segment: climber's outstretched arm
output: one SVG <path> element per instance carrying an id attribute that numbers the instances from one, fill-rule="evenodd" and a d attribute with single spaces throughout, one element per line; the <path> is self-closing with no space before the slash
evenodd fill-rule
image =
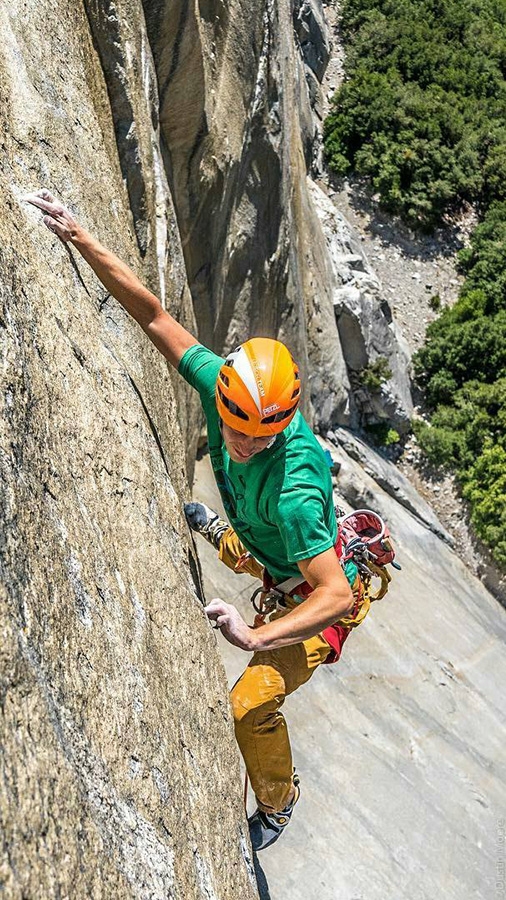
<path id="1" fill-rule="evenodd" d="M 106 289 L 127 311 L 140 325 L 155 345 L 171 364 L 177 368 L 182 356 L 189 347 L 198 343 L 197 339 L 163 309 L 158 298 L 147 289 L 127 265 L 104 247 L 88 232 L 77 223 L 69 211 L 45 189 L 25 196 L 26 201 L 39 208 L 46 214 L 43 219 L 45 225 L 64 242 L 72 243 L 92 268 Z"/>

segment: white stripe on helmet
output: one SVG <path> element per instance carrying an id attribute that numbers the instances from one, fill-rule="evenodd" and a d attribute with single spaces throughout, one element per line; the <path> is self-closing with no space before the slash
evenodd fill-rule
<path id="1" fill-rule="evenodd" d="M 249 359 L 244 349 L 241 347 L 228 355 L 227 359 L 233 359 L 233 367 L 247 388 L 261 416 L 263 413 L 261 399 L 257 382 Z"/>

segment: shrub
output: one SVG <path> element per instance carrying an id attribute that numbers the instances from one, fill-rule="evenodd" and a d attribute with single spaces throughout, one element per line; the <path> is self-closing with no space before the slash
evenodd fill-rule
<path id="1" fill-rule="evenodd" d="M 412 226 L 430 230 L 454 206 L 474 199 L 486 204 L 496 199 L 506 199 L 506 130 L 502 124 L 506 119 L 506 89 L 503 74 L 506 68 L 506 8 L 494 0 L 379 0 L 343 0 L 342 27 L 347 52 L 344 83 L 334 97 L 332 109 L 325 125 L 325 147 L 330 168 L 342 177 L 352 170 L 369 177 L 383 207 L 404 217 Z"/>
<path id="2" fill-rule="evenodd" d="M 412 426 L 421 448 L 426 455 L 435 465 L 448 466 L 453 466 L 456 459 L 460 458 L 461 454 L 461 439 L 459 435 L 454 433 L 450 428 L 440 427 L 434 427 L 426 423 L 422 423 L 417 421 L 413 421 Z"/>
<path id="3" fill-rule="evenodd" d="M 375 361 L 371 363 L 361 371 L 360 376 L 361 383 L 372 392 L 376 392 L 380 390 L 382 384 L 392 377 L 392 372 L 386 358 L 382 357 L 378 357 Z"/>
<path id="4" fill-rule="evenodd" d="M 474 380 L 486 383 L 492 383 L 506 374 L 506 309 L 494 317 L 479 315 L 475 318 L 459 321 L 459 313 L 455 307 L 444 311 L 440 317 L 427 328 L 426 345 L 414 356 L 414 368 L 420 382 L 425 389 L 429 406 L 434 409 L 439 403 L 444 401 L 449 391 L 454 391 L 460 388 L 467 382 Z"/>
<path id="5" fill-rule="evenodd" d="M 414 356 L 414 368 L 432 414 L 430 423 L 413 423 L 423 452 L 435 463 L 453 469 L 470 504 L 472 523 L 500 565 L 506 567 L 506 124 L 506 3 L 495 0 L 343 0 L 341 24 L 347 51 L 344 83 L 336 95 L 325 128 L 325 147 L 330 167 L 341 176 L 353 171 L 367 177 L 385 209 L 400 215 L 414 227 L 429 230 L 444 220 L 446 214 L 465 202 L 477 203 L 482 220 L 472 235 L 469 247 L 459 254 L 459 268 L 465 279 L 456 304 L 428 326 L 425 346 Z M 373 392 L 392 376 L 387 361 L 380 358 L 361 372 L 361 382 Z M 440 297 L 429 299 L 431 309 L 440 310 Z"/>
<path id="6" fill-rule="evenodd" d="M 471 236 L 470 247 L 459 254 L 459 270 L 467 276 L 461 294 L 460 303 L 470 294 L 480 291 L 483 298 L 481 302 L 483 312 L 490 315 L 506 308 L 506 202 L 494 202 L 486 213 L 482 222 L 476 228 Z"/>
<path id="7" fill-rule="evenodd" d="M 366 426 L 366 430 L 371 436 L 377 445 L 385 447 L 391 446 L 399 443 L 401 439 L 399 433 L 388 425 L 388 423 L 378 423 Z"/>
<path id="8" fill-rule="evenodd" d="M 495 559 L 501 565 L 505 565 L 506 531 L 506 376 L 490 384 L 477 381 L 467 383 L 450 398 L 437 405 L 430 424 L 414 422 L 413 429 L 425 454 L 434 464 L 445 466 L 455 471 L 462 486 L 464 496 L 470 501 L 471 519 L 477 533 L 490 548 Z"/>
<path id="9" fill-rule="evenodd" d="M 464 496 L 471 502 L 471 521 L 477 533 L 490 548 L 494 559 L 502 568 L 506 568 L 506 449 L 502 445 L 488 443 L 467 474 L 463 492 Z"/>

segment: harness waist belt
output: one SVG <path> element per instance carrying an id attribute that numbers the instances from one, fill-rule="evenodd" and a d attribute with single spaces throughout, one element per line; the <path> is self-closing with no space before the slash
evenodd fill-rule
<path id="1" fill-rule="evenodd" d="M 278 584 L 274 584 L 274 589 L 283 593 L 290 594 L 293 590 L 300 585 L 305 583 L 305 580 L 306 579 L 294 576 Z"/>

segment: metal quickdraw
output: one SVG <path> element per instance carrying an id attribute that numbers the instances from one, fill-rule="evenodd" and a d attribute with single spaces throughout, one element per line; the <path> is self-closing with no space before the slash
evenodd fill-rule
<path id="1" fill-rule="evenodd" d="M 255 590 L 250 599 L 256 613 L 253 626 L 254 628 L 259 627 L 264 624 L 266 617 L 276 609 L 280 601 L 284 596 L 282 592 L 277 591 L 273 588 L 266 590 L 263 584 Z M 257 602 L 257 597 L 261 598 Z"/>

